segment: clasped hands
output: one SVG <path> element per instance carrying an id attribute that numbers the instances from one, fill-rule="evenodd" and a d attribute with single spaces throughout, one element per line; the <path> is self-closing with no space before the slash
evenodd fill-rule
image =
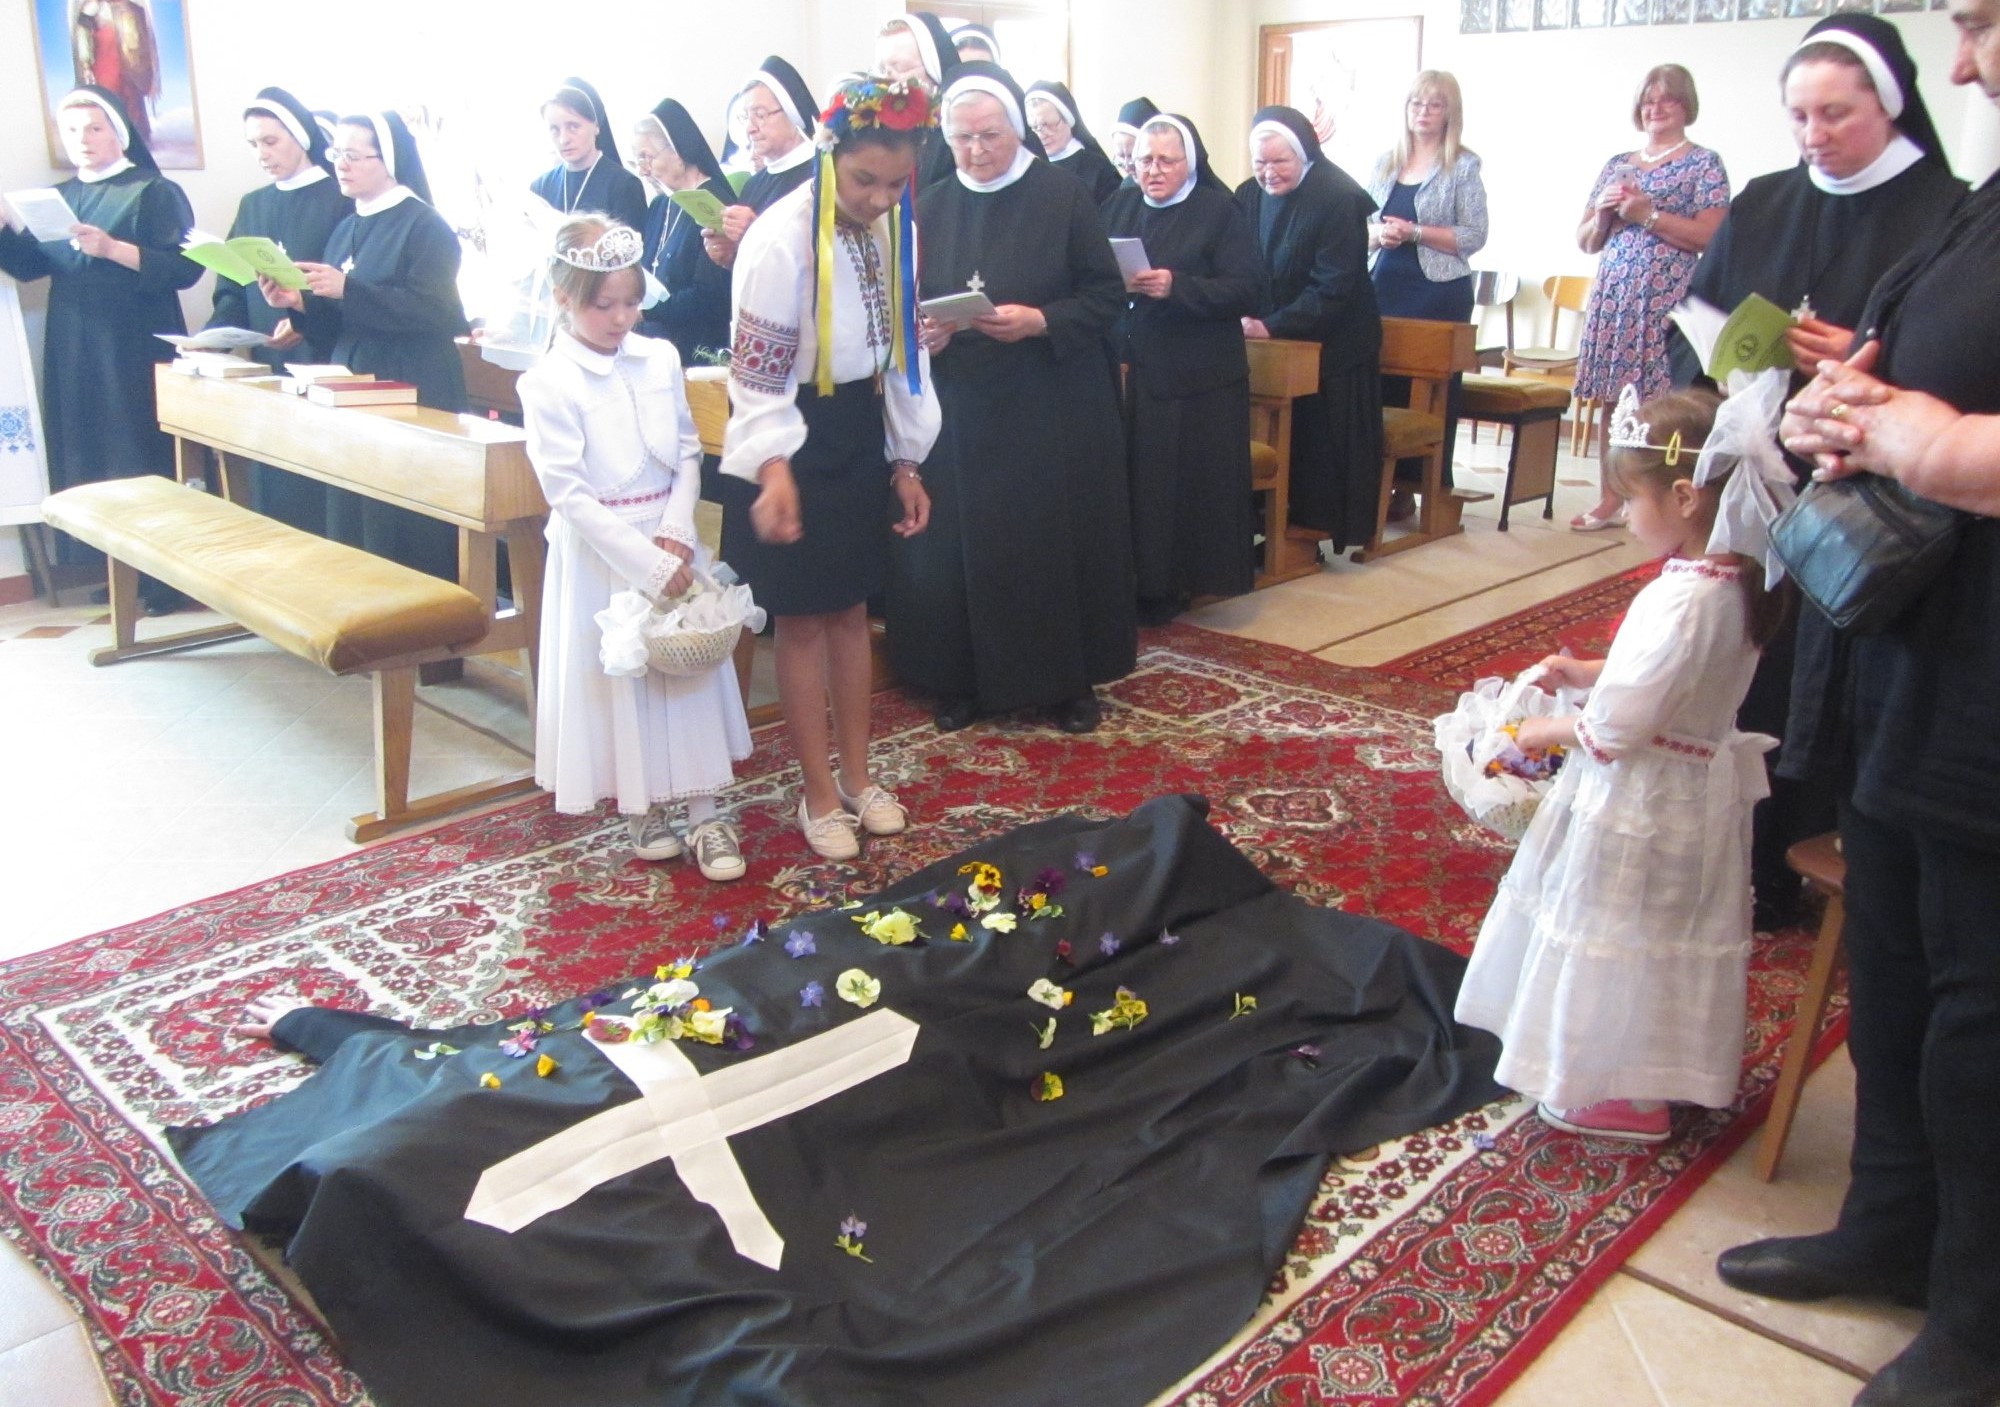
<path id="1" fill-rule="evenodd" d="M 1890 477 L 1922 460 L 1925 449 L 1954 425 L 1959 413 L 1937 397 L 1893 386 L 1872 374 L 1880 355 L 1880 342 L 1871 340 L 1846 361 L 1821 360 L 1815 378 L 1787 405 L 1778 433 L 1786 448 L 1815 462 L 1814 479 L 1828 482 L 1866 471 Z"/>
<path id="2" fill-rule="evenodd" d="M 666 582 L 662 592 L 663 599 L 677 597 L 688 589 L 692 581 L 691 561 L 693 549 L 687 545 L 674 539 L 662 536 L 654 538 L 654 544 L 678 563 L 675 572 Z"/>

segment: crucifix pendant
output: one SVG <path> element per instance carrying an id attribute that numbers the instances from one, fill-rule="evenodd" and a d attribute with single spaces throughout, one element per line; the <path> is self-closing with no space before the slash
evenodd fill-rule
<path id="1" fill-rule="evenodd" d="M 1793 320 L 1800 323 L 1817 317 L 1809 293 L 1801 298 L 1799 303 L 1792 313 Z"/>
<path id="2" fill-rule="evenodd" d="M 983 292 L 985 282 L 976 269 L 974 275 L 967 281 L 966 288 L 975 293 Z"/>

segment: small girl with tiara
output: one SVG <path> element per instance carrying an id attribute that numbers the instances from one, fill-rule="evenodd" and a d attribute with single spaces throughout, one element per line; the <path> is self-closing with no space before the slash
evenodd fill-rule
<path id="1" fill-rule="evenodd" d="M 1640 406 L 1630 386 L 1618 403 L 1605 469 L 1606 482 L 1626 504 L 1632 533 L 1665 562 L 1658 578 L 1639 593 L 1602 661 L 1550 656 L 1541 661 L 1547 684 L 1590 691 L 1581 714 L 1524 719 L 1515 739 L 1524 752 L 1569 749 L 1564 769 L 1535 814 L 1480 931 L 1456 1004 L 1457 1020 L 1499 1034 L 1504 1047 L 1495 1078 L 1538 1101 L 1542 1120 L 1571 1132 L 1651 1144 L 1671 1134 L 1668 1100 L 1725 1108 L 1733 1102 L 1741 1074 L 1751 907 L 1749 871 L 1751 806 L 1768 790 L 1761 756 L 1775 740 L 1733 727 L 1761 649 L 1781 623 L 1785 604 L 1765 529 L 1793 491 L 1773 434 L 1786 389 L 1784 372 L 1741 382 L 1727 403 L 1698 392 L 1672 392 Z"/>
<path id="2" fill-rule="evenodd" d="M 733 880 L 746 873 L 737 835 L 718 812 L 714 794 L 733 779 L 732 761 L 748 757 L 751 740 L 735 673 L 729 667 L 677 678 L 650 669 L 638 678 L 612 677 L 601 666 L 597 617 L 617 592 L 636 591 L 656 602 L 680 594 L 706 560 L 694 527 L 701 449 L 686 398 L 679 356 L 670 342 L 631 335 L 645 297 L 641 237 L 628 227 L 594 213 L 568 219 L 559 228 L 550 267 L 559 326 L 547 355 L 518 381 L 530 457 L 551 511 L 542 605 L 536 727 L 536 782 L 554 793 L 557 811 L 577 815 L 609 799 L 626 818 L 634 854 L 644 860 L 667 860 L 688 851 L 706 879 Z M 684 842 L 664 808 L 685 801 L 688 827 Z"/>

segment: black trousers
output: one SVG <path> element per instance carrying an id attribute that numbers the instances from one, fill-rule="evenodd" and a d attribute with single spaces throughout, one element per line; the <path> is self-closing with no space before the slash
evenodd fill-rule
<path id="1" fill-rule="evenodd" d="M 1851 969 L 1851 1051 L 1858 1076 L 1850 1185 L 1839 1228 L 1887 1266 L 1923 1267 L 1923 1250 L 1929 1248 L 1929 1321 L 1977 1354 L 2000 1361 L 2000 854 L 1967 846 L 1940 832 L 1886 823 L 1848 804 L 1841 807 L 1840 828 L 1847 867 L 1845 940 Z"/>

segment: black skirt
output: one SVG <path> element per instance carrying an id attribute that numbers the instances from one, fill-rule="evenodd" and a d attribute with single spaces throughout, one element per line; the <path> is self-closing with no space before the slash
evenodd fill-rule
<path id="1" fill-rule="evenodd" d="M 757 485 L 731 475 L 720 475 L 724 513 L 723 548 L 725 560 L 751 587 L 758 604 L 773 615 L 815 615 L 842 611 L 880 592 L 886 583 L 894 499 L 884 447 L 884 413 L 876 381 L 872 378 L 838 385 L 831 396 L 820 396 L 809 386 L 800 386 L 797 403 L 807 426 L 806 442 L 790 461 L 799 496 L 803 537 L 793 544 L 771 544 L 758 539 L 750 520 L 750 508 L 760 491 Z"/>

